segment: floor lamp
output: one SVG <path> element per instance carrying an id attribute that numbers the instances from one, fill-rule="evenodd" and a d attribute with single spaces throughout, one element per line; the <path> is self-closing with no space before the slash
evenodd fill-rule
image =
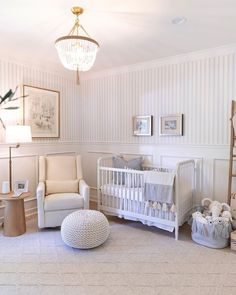
<path id="1" fill-rule="evenodd" d="M 13 191 L 12 184 L 12 148 L 19 148 L 21 143 L 25 143 L 32 142 L 31 128 L 30 126 L 20 125 L 16 125 L 14 126 L 6 126 L 6 143 L 13 144 L 15 144 L 15 146 L 9 146 L 9 185 L 10 191 Z"/>

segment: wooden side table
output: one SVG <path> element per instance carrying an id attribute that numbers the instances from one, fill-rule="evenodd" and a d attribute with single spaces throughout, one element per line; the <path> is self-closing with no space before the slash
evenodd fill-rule
<path id="1" fill-rule="evenodd" d="M 24 206 L 24 198 L 29 197 L 31 193 L 23 193 L 18 197 L 12 197 L 13 193 L 8 193 L 10 194 L 0 194 L 0 200 L 2 200 L 5 202 L 4 217 L 4 229 L 3 233 L 5 236 L 12 237 L 21 235 L 25 233 L 26 231 L 25 213 Z"/>

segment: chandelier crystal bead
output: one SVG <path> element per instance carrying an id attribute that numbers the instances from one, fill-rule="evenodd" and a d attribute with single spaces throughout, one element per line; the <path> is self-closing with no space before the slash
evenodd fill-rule
<path id="1" fill-rule="evenodd" d="M 81 71 L 86 71 L 90 70 L 93 65 L 95 61 L 97 52 L 99 48 L 99 43 L 90 37 L 83 27 L 79 22 L 79 14 L 83 13 L 83 9 L 79 7 L 73 7 L 72 11 L 76 16 L 76 20 L 74 25 L 69 34 L 69 35 L 58 38 L 55 42 L 55 46 L 57 50 L 59 58 L 64 67 L 70 70 L 78 71 L 77 73 Z"/>

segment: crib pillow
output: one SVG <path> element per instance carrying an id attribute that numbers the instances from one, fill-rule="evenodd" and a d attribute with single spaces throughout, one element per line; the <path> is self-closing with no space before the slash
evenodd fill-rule
<path id="1" fill-rule="evenodd" d="M 125 169 L 142 170 L 142 165 L 141 167 L 142 161 L 142 157 L 135 158 L 130 160 L 125 160 L 123 157 L 119 156 L 114 156 L 112 159 L 114 168 Z"/>
<path id="2" fill-rule="evenodd" d="M 123 169 L 129 169 L 138 170 L 142 170 L 142 157 L 135 158 L 130 160 L 125 160 L 123 157 L 119 156 L 115 156 L 112 158 L 113 166 L 114 168 Z M 115 182 L 116 184 L 120 184 L 120 182 L 119 175 L 115 175 Z M 122 185 L 124 185 L 126 181 L 125 178 L 125 173 L 122 173 Z"/>

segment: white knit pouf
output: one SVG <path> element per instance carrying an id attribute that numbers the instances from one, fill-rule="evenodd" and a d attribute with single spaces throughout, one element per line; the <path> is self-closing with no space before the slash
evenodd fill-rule
<path id="1" fill-rule="evenodd" d="M 92 210 L 78 210 L 68 215 L 63 221 L 61 227 L 61 237 L 65 244 L 74 248 L 84 249 L 88 249 L 96 247 L 102 244 L 106 241 L 108 237 L 110 232 L 109 225 L 108 221 L 104 214 L 98 211 Z"/>

